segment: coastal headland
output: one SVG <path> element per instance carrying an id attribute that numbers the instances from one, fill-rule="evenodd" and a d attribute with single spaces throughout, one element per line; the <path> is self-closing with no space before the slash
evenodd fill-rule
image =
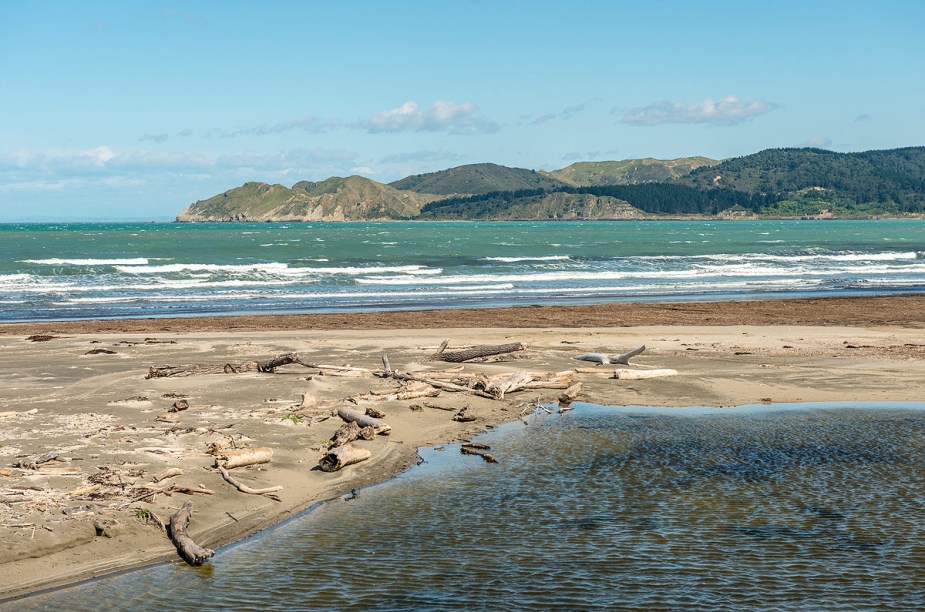
<path id="1" fill-rule="evenodd" d="M 615 405 L 712 406 L 801 402 L 921 400 L 925 395 L 925 295 L 906 296 L 718 302 L 541 306 L 520 308 L 42 322 L 0 324 L 0 600 L 129 568 L 176 558 L 176 551 L 153 517 L 165 521 L 187 501 L 194 502 L 190 534 L 201 545 L 217 548 L 287 518 L 316 503 L 386 479 L 416 463 L 418 446 L 464 441 L 489 427 L 521 418 L 540 405 L 555 405 L 562 389 L 533 388 L 509 393 L 500 399 L 444 390 L 434 397 L 395 398 L 400 381 L 375 375 L 386 354 L 393 369 L 423 377 L 449 372 L 461 379 L 526 372 L 541 376 L 565 373 L 581 385 L 578 401 Z M 354 445 L 370 450 L 371 459 L 330 474 L 316 468 L 341 420 L 330 413 L 343 406 L 380 409 L 392 432 Z M 243 493 L 222 479 L 209 447 L 272 448 L 271 462 L 231 470 L 233 478 L 253 488 L 282 486 L 277 498 Z M 270 372 L 224 372 L 148 378 L 150 368 L 188 364 L 217 366 L 265 361 L 292 352 L 302 360 Z M 527 349 L 460 365 L 430 358 L 446 338 L 452 348 L 522 342 Z M 625 365 L 600 365 L 574 360 L 581 353 L 619 353 L 644 345 L 646 350 Z M 636 380 L 612 378 L 617 368 L 644 371 L 672 369 L 675 376 Z M 469 405 L 475 421 L 455 421 L 452 416 Z M 172 467 L 183 473 L 154 484 L 154 477 Z M 55 459 L 29 465 L 50 452 Z"/>

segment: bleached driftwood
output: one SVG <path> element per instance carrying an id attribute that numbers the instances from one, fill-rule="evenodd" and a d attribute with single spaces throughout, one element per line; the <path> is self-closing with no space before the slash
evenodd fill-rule
<path id="1" fill-rule="evenodd" d="M 678 374 L 677 370 L 669 369 L 635 370 L 619 369 L 614 371 L 612 378 L 626 380 L 639 380 L 653 378 L 674 376 Z"/>
<path id="2" fill-rule="evenodd" d="M 418 376 L 413 374 L 397 372 L 393 371 L 392 378 L 400 380 L 422 382 L 438 389 L 454 392 L 463 392 L 472 394 L 489 399 L 496 399 L 493 395 L 484 391 L 448 382 L 433 379 L 423 376 Z"/>
<path id="3" fill-rule="evenodd" d="M 491 394 L 498 400 L 503 400 L 506 393 L 512 392 L 525 389 L 527 384 L 533 382 L 533 375 L 528 372 L 523 371 L 519 371 L 509 374 L 505 374 L 492 377 L 488 379 L 484 387 L 485 391 Z"/>
<path id="4" fill-rule="evenodd" d="M 223 450 L 215 463 L 229 469 L 251 465 L 267 463 L 271 461 L 273 453 L 272 448 L 257 448 L 235 449 Z"/>
<path id="5" fill-rule="evenodd" d="M 170 517 L 168 535 L 175 545 L 181 557 L 191 565 L 200 566 L 207 558 L 214 556 L 214 551 L 200 546 L 188 535 L 187 528 L 191 520 L 192 502 L 187 500 L 177 512 Z"/>
<path id="6" fill-rule="evenodd" d="M 343 446 L 337 447 L 332 449 L 321 459 L 319 464 L 322 471 L 329 472 L 338 471 L 347 466 L 369 459 L 371 455 L 371 451 L 367 449 L 354 447 L 348 444 Z"/>
<path id="7" fill-rule="evenodd" d="M 237 364 L 228 363 L 224 364 L 186 364 L 174 366 L 169 365 L 154 367 L 150 367 L 146 379 L 168 377 L 182 377 L 203 374 L 227 374 L 253 372 L 273 373 L 280 367 L 291 364 L 305 365 L 297 353 L 286 353 L 265 362 L 250 361 Z"/>
<path id="8" fill-rule="evenodd" d="M 568 404 L 575 400 L 582 390 L 582 383 L 578 382 L 568 388 L 559 396 L 558 400 L 560 404 Z"/>
<path id="9" fill-rule="evenodd" d="M 359 411 L 344 407 L 338 409 L 337 414 L 345 421 L 350 422 L 354 422 L 361 428 L 368 427 L 372 427 L 377 434 L 384 435 L 389 435 L 392 427 L 380 419 L 369 416 Z"/>
<path id="10" fill-rule="evenodd" d="M 487 345 L 475 346 L 464 350 L 448 352 L 441 351 L 432 356 L 432 358 L 447 362 L 458 363 L 464 362 L 472 359 L 510 353 L 525 350 L 526 346 L 521 343 L 511 343 L 499 345 Z"/>
<path id="11" fill-rule="evenodd" d="M 225 468 L 220 465 L 217 467 L 224 480 L 243 493 L 266 496 L 277 501 L 281 501 L 280 497 L 274 494 L 282 490 L 283 486 L 276 486 L 258 489 L 255 489 L 241 483 L 232 477 Z"/>
<path id="12" fill-rule="evenodd" d="M 588 361 L 598 363 L 603 365 L 612 364 L 616 364 L 629 365 L 629 359 L 642 353 L 646 347 L 642 346 L 622 354 L 588 353 L 573 357 L 578 360 Z"/>
<path id="13" fill-rule="evenodd" d="M 175 467 L 173 468 L 169 468 L 159 473 L 152 478 L 153 482 L 157 483 L 170 478 L 178 476 L 183 475 L 183 471 L 180 469 Z"/>

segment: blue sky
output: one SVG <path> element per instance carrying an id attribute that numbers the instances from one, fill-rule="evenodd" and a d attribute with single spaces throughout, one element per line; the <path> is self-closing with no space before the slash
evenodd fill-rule
<path id="1" fill-rule="evenodd" d="M 487 0 L 239 2 L 76 1 L 0 0 L 0 221 L 59 219 L 170 219 L 185 206 L 251 180 L 284 183 L 358 174 L 386 182 L 412 174 L 483 161 L 536 169 L 558 169 L 576 161 L 702 155 L 723 159 L 772 147 L 815 146 L 846 152 L 925 144 L 925 1 L 869 2 L 716 2 Z"/>

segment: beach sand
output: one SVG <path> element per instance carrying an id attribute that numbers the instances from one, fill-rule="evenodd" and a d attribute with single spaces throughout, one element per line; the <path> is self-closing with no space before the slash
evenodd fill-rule
<path id="1" fill-rule="evenodd" d="M 369 460 L 332 474 L 315 470 L 327 441 L 341 422 L 336 416 L 308 427 L 310 417 L 327 415 L 347 398 L 372 391 L 394 390 L 399 384 L 364 372 L 357 376 L 319 375 L 319 369 L 290 364 L 273 373 L 210 374 L 146 379 L 150 366 L 258 362 L 294 350 L 308 363 L 379 368 L 384 353 L 398 371 L 439 371 L 453 365 L 426 359 L 446 337 L 452 347 L 522 342 L 528 349 L 488 363 L 465 363 L 463 373 L 554 372 L 595 366 L 573 358 L 585 352 L 622 352 L 644 344 L 647 350 L 632 361 L 634 369 L 669 368 L 679 371 L 676 377 L 621 381 L 596 373 L 576 373 L 584 388 L 578 400 L 604 404 L 718 407 L 776 402 L 865 401 L 922 401 L 925 396 L 925 296 L 892 297 L 669 304 L 623 304 L 471 310 L 0 324 L 0 599 L 177 557 L 168 537 L 143 515 L 151 511 L 164 521 L 187 500 L 194 502 L 190 534 L 202 545 L 216 548 L 278 522 L 315 503 L 385 479 L 416 463 L 419 446 L 465 440 L 488 427 L 518 419 L 531 401 L 555 401 L 561 390 L 530 390 L 509 394 L 502 402 L 449 391 L 433 398 L 364 402 L 385 412 L 392 434 L 354 443 L 373 452 Z M 206 452 L 211 442 L 273 448 L 272 462 L 231 471 L 237 479 L 254 488 L 283 485 L 279 501 L 238 492 L 213 469 L 214 457 Z M 136 501 L 154 475 L 172 466 L 184 474 L 164 482 L 208 489 L 214 494 L 162 494 Z M 453 411 L 422 407 L 425 402 L 455 409 L 471 404 L 479 419 L 465 423 L 452 421 Z M 12 465 L 51 451 L 62 451 L 58 460 L 35 470 Z M 324 403 L 318 408 L 288 417 L 304 393 Z M 187 411 L 167 412 L 181 396 L 190 403 Z M 109 537 L 96 535 L 95 521 L 103 524 Z M 604 373 L 625 366 L 597 366 Z"/>

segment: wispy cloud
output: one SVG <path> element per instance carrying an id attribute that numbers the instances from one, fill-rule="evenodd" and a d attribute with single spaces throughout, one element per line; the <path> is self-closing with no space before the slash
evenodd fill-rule
<path id="1" fill-rule="evenodd" d="M 587 109 L 590 104 L 599 101 L 599 98 L 592 98 L 592 99 L 573 105 L 568 106 L 557 112 L 545 114 L 535 118 L 529 123 L 533 125 L 540 125 L 555 120 L 567 120 Z"/>
<path id="2" fill-rule="evenodd" d="M 139 142 L 147 142 L 162 143 L 168 140 L 170 136 L 166 133 L 151 134 L 146 133 L 141 136 L 138 139 Z"/>
<path id="3" fill-rule="evenodd" d="M 570 152 L 565 154 L 561 159 L 563 161 L 569 161 L 573 162 L 580 161 L 589 161 L 612 160 L 621 153 L 619 149 L 611 149 L 609 150 L 578 152 Z"/>
<path id="4" fill-rule="evenodd" d="M 381 158 L 379 162 L 385 164 L 396 163 L 423 162 L 439 162 L 452 161 L 460 159 L 460 155 L 452 152 L 440 150 L 420 150 L 409 152 L 392 154 Z"/>
<path id="5" fill-rule="evenodd" d="M 162 18 L 166 21 L 178 20 L 186 24 L 202 28 L 208 25 L 207 19 L 202 15 L 171 8 L 164 8 L 161 12 Z"/>
<path id="6" fill-rule="evenodd" d="M 244 135 L 251 135 L 262 136 L 295 131 L 299 131 L 314 134 L 325 132 L 340 126 L 343 122 L 338 119 L 322 119 L 315 116 L 305 116 L 295 119 L 269 124 L 264 124 L 232 130 L 217 130 L 212 134 L 220 137 L 231 138 Z"/>
<path id="7" fill-rule="evenodd" d="M 763 100 L 742 101 L 735 96 L 728 96 L 716 101 L 708 98 L 701 102 L 690 104 L 679 102 L 660 101 L 643 107 L 632 108 L 622 113 L 621 122 L 632 125 L 643 126 L 652 126 L 664 124 L 702 124 L 720 126 L 734 125 L 774 110 L 779 105 Z M 621 109 L 614 108 L 614 113 L 621 113 Z"/>
<path id="8" fill-rule="evenodd" d="M 445 101 L 437 101 L 429 108 L 423 109 L 414 101 L 408 101 L 398 107 L 377 113 L 368 119 L 354 123 L 353 126 L 363 129 L 371 133 L 428 132 L 443 132 L 459 135 L 471 135 L 497 132 L 501 127 L 496 123 L 476 115 L 477 106 L 470 102 L 456 103 Z"/>
<path id="9" fill-rule="evenodd" d="M 285 151 L 236 151 L 215 155 L 193 152 L 168 152 L 146 149 L 118 151 L 106 145 L 90 149 L 78 150 L 28 151 L 24 150 L 0 152 L 0 192 L 49 191 L 80 185 L 154 184 L 168 180 L 214 181 L 251 180 L 293 181 L 307 178 L 314 179 L 345 173 L 357 166 L 358 154 L 351 150 L 298 148 Z"/>

